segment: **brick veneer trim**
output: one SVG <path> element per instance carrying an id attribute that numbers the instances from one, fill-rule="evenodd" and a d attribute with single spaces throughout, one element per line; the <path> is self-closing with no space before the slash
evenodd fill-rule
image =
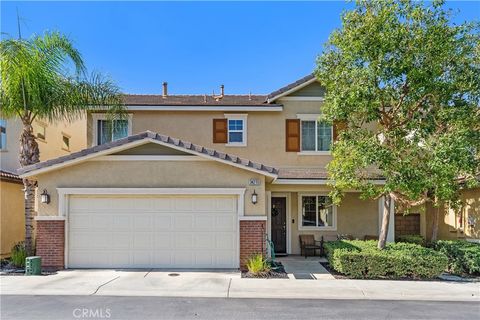
<path id="1" fill-rule="evenodd" d="M 240 268 L 245 271 L 246 267 L 246 263 L 249 258 L 253 255 L 259 253 L 265 254 L 266 250 L 265 236 L 266 232 L 266 221 L 240 221 Z"/>
<path id="2" fill-rule="evenodd" d="M 36 225 L 37 223 L 36 248 L 36 254 L 42 258 L 42 267 L 50 269 L 63 269 L 64 267 L 65 229 L 64 221 L 60 220 L 37 220 Z"/>

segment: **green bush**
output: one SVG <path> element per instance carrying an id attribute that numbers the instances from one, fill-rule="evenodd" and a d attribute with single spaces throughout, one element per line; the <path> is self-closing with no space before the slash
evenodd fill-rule
<path id="1" fill-rule="evenodd" d="M 448 257 L 448 271 L 457 274 L 480 274 L 480 244 L 472 243 L 461 240 L 439 240 L 432 245 L 438 251 L 444 254 Z"/>
<path id="2" fill-rule="evenodd" d="M 425 238 L 420 235 L 403 235 L 396 237 L 396 239 L 397 242 L 411 243 L 423 246 L 425 246 L 426 243 Z"/>
<path id="3" fill-rule="evenodd" d="M 433 278 L 438 276 L 445 270 L 448 261 L 445 255 L 428 248 L 409 243 L 392 243 L 387 244 L 384 250 L 377 250 L 377 241 L 343 240 L 324 243 L 327 254 L 327 258 L 332 268 L 337 271 L 353 278 L 369 279 L 382 278 L 395 279 L 402 278 Z"/>
<path id="4" fill-rule="evenodd" d="M 25 266 L 25 260 L 27 256 L 24 244 L 23 242 L 19 242 L 12 247 L 10 260 L 13 265 L 17 267 L 24 268 Z"/>
<path id="5" fill-rule="evenodd" d="M 269 272 L 271 268 L 270 269 L 270 265 L 268 262 L 262 254 L 257 254 L 253 256 L 247 261 L 247 268 L 250 273 L 256 275 L 263 273 Z"/>

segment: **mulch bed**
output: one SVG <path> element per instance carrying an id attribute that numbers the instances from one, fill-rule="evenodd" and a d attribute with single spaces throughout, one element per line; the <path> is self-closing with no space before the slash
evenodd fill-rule
<path id="1" fill-rule="evenodd" d="M 258 274 L 253 274 L 249 272 L 242 271 L 241 277 L 244 278 L 253 278 L 274 279 L 288 279 L 288 275 L 285 271 L 284 267 L 282 266 L 280 262 L 276 262 L 277 266 L 278 267 L 274 269 L 276 270 L 271 270 L 267 272 L 257 273 Z"/>
<path id="2" fill-rule="evenodd" d="M 338 272 L 332 268 L 331 268 L 329 263 L 327 262 L 318 262 L 336 279 L 350 279 L 350 278 Z"/>

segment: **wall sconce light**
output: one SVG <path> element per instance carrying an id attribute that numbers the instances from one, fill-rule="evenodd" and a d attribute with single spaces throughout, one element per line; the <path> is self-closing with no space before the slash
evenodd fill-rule
<path id="1" fill-rule="evenodd" d="M 41 203 L 49 204 L 50 202 L 50 196 L 47 191 L 45 188 L 41 194 Z"/>
<path id="2" fill-rule="evenodd" d="M 252 204 L 254 204 L 255 205 L 258 201 L 258 196 L 255 191 L 255 189 L 251 196 L 251 200 Z"/>

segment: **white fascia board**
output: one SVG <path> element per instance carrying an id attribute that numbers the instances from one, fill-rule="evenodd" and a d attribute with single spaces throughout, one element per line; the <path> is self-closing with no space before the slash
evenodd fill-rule
<path id="1" fill-rule="evenodd" d="M 126 106 L 127 110 L 132 111 L 232 111 L 236 112 L 241 111 L 256 112 L 254 111 L 263 112 L 279 112 L 283 111 L 283 106 L 167 106 L 169 105 L 161 106 L 150 106 Z"/>
<path id="2" fill-rule="evenodd" d="M 268 103 L 273 102 L 280 98 L 290 94 L 314 82 L 318 81 L 315 77 L 305 82 L 282 93 L 277 95 L 272 98 L 268 99 Z"/>
<path id="3" fill-rule="evenodd" d="M 322 102 L 326 99 L 324 97 L 318 96 L 285 96 L 281 98 L 279 98 L 279 100 L 284 101 L 297 101 L 314 102 L 318 102 L 318 101 Z"/>
<path id="4" fill-rule="evenodd" d="M 334 182 L 332 180 L 322 179 L 284 179 L 280 178 L 272 182 L 272 184 L 294 185 L 327 185 Z M 371 180 L 369 181 L 375 185 L 383 185 L 385 184 L 385 180 Z"/>

